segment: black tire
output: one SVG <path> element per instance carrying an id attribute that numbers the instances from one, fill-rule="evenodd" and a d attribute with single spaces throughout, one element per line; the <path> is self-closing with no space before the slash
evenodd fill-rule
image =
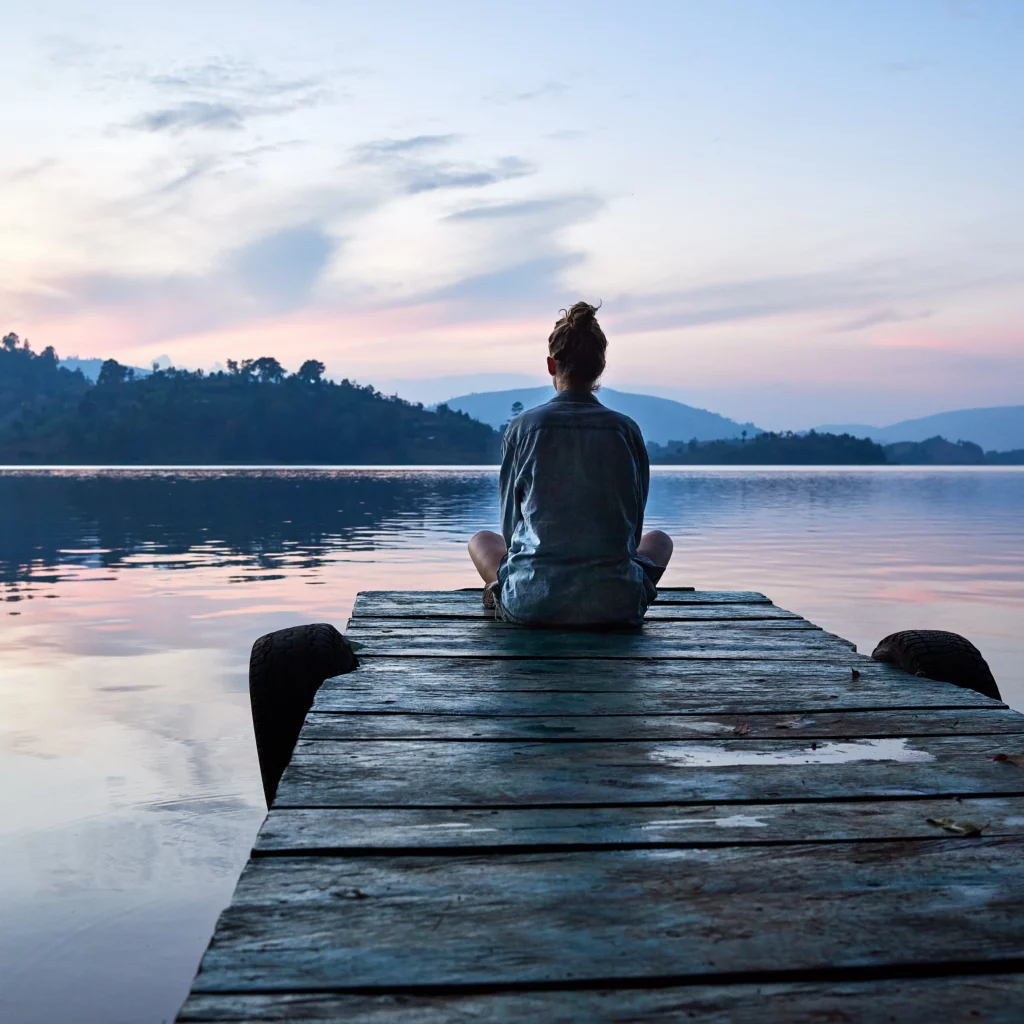
<path id="1" fill-rule="evenodd" d="M 268 809 L 274 799 L 281 776 L 290 758 L 306 715 L 312 705 L 316 692 L 325 679 L 352 671 L 358 663 L 352 648 L 335 627 L 325 622 L 282 629 L 260 637 L 253 645 L 250 659 L 249 686 L 253 723 L 262 781 Z"/>
<path id="2" fill-rule="evenodd" d="M 872 654 L 874 660 L 891 663 L 915 675 L 949 683 L 974 690 L 988 697 L 1001 700 L 999 690 L 987 662 L 976 647 L 964 637 L 951 632 L 928 630 L 906 630 L 889 635 L 879 642 Z"/>

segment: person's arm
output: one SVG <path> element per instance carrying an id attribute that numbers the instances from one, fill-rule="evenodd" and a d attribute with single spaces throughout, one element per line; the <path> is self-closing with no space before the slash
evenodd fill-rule
<path id="1" fill-rule="evenodd" d="M 635 442 L 637 466 L 637 476 L 640 490 L 638 515 L 635 536 L 636 544 L 639 545 L 643 532 L 645 509 L 649 494 L 650 476 L 650 468 L 648 451 L 642 436 L 638 430 Z"/>
<path id="2" fill-rule="evenodd" d="M 501 530 L 507 548 L 511 549 L 512 535 L 520 517 L 519 504 L 516 493 L 516 453 L 517 447 L 512 429 L 508 429 L 502 440 L 502 459 L 499 477 L 499 485 L 501 520 Z"/>

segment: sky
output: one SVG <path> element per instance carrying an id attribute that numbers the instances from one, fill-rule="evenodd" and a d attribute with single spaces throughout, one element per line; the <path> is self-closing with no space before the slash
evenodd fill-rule
<path id="1" fill-rule="evenodd" d="M 543 383 L 546 337 L 560 309 L 581 298 L 598 303 L 609 342 L 609 386 L 662 394 L 777 430 L 840 422 L 883 424 L 950 409 L 1024 403 L 1024 5 L 1014 0 L 807 0 L 459 3 L 217 2 L 0 2 L 0 125 L 0 327 L 68 355 L 112 357 L 141 367 L 166 354 L 175 365 L 206 369 L 231 359 L 274 355 L 292 370 L 308 357 L 324 360 L 329 372 L 425 402 L 467 391 Z"/>

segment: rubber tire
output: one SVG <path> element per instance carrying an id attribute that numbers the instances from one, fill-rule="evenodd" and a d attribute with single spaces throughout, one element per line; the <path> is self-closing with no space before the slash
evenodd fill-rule
<path id="1" fill-rule="evenodd" d="M 301 728 L 318 689 L 325 679 L 352 671 L 359 664 L 352 648 L 338 630 L 327 622 L 285 628 L 262 636 L 253 643 L 250 659 L 249 688 L 253 723 L 262 781 L 268 809 L 274 799 L 280 779 L 289 761 Z"/>
<path id="2" fill-rule="evenodd" d="M 989 667 L 979 650 L 967 639 L 955 633 L 935 630 L 906 630 L 889 635 L 879 642 L 871 655 L 874 660 L 891 663 L 912 674 L 974 690 L 985 696 L 1001 700 L 1000 692 Z"/>

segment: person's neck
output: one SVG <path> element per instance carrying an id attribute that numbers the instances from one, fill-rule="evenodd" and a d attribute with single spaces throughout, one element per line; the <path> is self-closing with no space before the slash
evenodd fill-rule
<path id="1" fill-rule="evenodd" d="M 556 375 L 553 379 L 553 385 L 556 391 L 560 393 L 566 391 L 575 391 L 593 393 L 595 389 L 593 381 L 585 383 L 580 383 L 567 378 L 561 378 Z"/>

